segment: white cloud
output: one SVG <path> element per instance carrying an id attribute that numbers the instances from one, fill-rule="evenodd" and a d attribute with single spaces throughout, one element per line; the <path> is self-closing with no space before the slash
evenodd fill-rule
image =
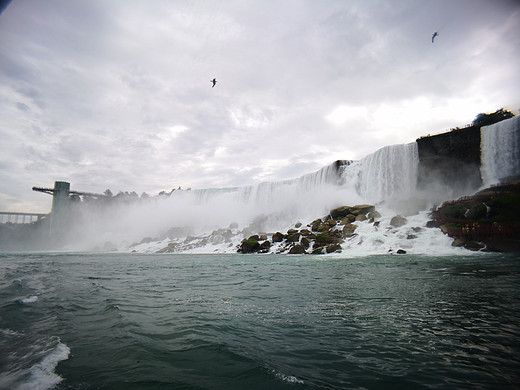
<path id="1" fill-rule="evenodd" d="M 29 190 L 33 185 L 52 186 L 53 180 L 70 180 L 74 189 L 95 192 L 120 190 L 152 193 L 175 187 L 216 187 L 253 184 L 259 181 L 286 179 L 306 174 L 338 159 L 358 159 L 387 144 L 411 142 L 420 136 L 470 122 L 478 112 L 495 110 L 503 106 L 516 111 L 520 106 L 516 80 L 520 62 L 518 51 L 520 40 L 520 8 L 514 1 L 492 1 L 476 0 L 421 2 L 306 0 L 295 2 L 263 1 L 155 1 L 151 3 L 127 0 L 76 2 L 53 0 L 45 2 L 12 2 L 0 17 L 0 140 L 3 150 L 0 160 L 0 210 L 34 207 L 34 211 L 48 211 L 50 199 Z M 432 45 L 431 34 L 437 30 L 440 35 Z M 209 81 L 215 76 L 219 82 L 213 89 Z"/>

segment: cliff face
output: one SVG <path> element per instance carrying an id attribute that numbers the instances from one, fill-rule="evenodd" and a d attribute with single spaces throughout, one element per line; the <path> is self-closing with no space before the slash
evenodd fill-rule
<path id="1" fill-rule="evenodd" d="M 474 188 L 478 188 L 482 183 L 480 170 L 481 160 L 481 149 L 480 126 L 472 126 L 462 129 L 458 129 L 445 133 L 427 137 L 423 137 L 417 140 L 419 157 L 419 175 L 418 182 L 419 188 L 424 188 L 429 183 L 435 181 L 448 186 L 453 186 Z"/>
<path id="2" fill-rule="evenodd" d="M 432 216 L 444 232 L 455 239 L 454 246 L 462 246 L 472 250 L 481 250 L 505 252 L 520 252 L 520 183 L 513 183 L 508 185 L 497 186 L 481 191 L 472 196 L 467 196 L 455 201 L 446 202 L 440 207 L 433 211 Z"/>

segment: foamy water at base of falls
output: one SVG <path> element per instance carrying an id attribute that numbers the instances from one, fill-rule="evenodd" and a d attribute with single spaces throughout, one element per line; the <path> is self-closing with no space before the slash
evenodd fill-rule
<path id="1" fill-rule="evenodd" d="M 109 250 L 150 252 L 164 248 L 170 243 L 182 244 L 189 238 L 194 245 L 177 245 L 178 250 L 187 252 L 222 253 L 234 252 L 242 239 L 257 233 L 271 234 L 279 231 L 283 233 L 300 222 L 304 227 L 315 219 L 326 217 L 333 208 L 361 204 L 372 204 L 383 215 L 377 226 L 368 222 L 359 222 L 354 237 L 347 239 L 342 246 L 344 251 L 353 254 L 386 253 L 391 250 L 403 249 L 419 253 L 440 253 L 458 251 L 451 247 L 452 240 L 443 236 L 439 229 L 426 229 L 430 209 L 448 200 L 475 193 L 479 188 L 462 188 L 431 182 L 425 188 L 417 189 L 419 159 L 417 142 L 408 144 L 387 146 L 358 161 L 339 161 L 310 174 L 295 179 L 234 188 L 207 189 L 188 191 L 175 191 L 168 197 L 158 197 L 134 203 L 114 206 L 107 209 L 98 210 L 93 206 L 82 207 L 74 217 L 75 224 L 66 233 L 67 238 L 61 248 L 65 250 Z M 482 174 L 484 185 L 496 184 L 499 179 L 520 174 L 520 119 L 516 117 L 481 129 Z M 388 221 L 397 214 L 407 217 L 407 223 L 400 228 L 391 227 Z M 218 231 L 231 230 L 231 236 L 221 242 Z M 275 254 L 277 247 L 273 246 L 270 251 Z"/>

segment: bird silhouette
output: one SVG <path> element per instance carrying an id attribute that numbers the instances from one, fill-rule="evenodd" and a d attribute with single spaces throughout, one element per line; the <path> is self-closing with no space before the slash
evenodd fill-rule
<path id="1" fill-rule="evenodd" d="M 438 32 L 434 32 L 433 36 L 432 37 L 432 43 L 434 43 L 435 36 L 436 37 L 439 35 Z"/>
<path id="2" fill-rule="evenodd" d="M 212 83 L 212 88 L 215 86 L 217 82 L 216 78 L 213 79 L 209 81 Z"/>

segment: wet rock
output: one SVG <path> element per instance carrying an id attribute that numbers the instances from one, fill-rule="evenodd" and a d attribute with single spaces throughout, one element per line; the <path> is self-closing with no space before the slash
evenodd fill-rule
<path id="1" fill-rule="evenodd" d="M 267 241 L 262 242 L 258 251 L 260 253 L 265 253 L 269 252 L 271 245 L 271 243 L 270 242 L 266 240 Z"/>
<path id="2" fill-rule="evenodd" d="M 285 236 L 281 232 L 277 232 L 273 234 L 272 239 L 273 243 L 280 242 L 282 242 L 283 241 Z"/>
<path id="3" fill-rule="evenodd" d="M 371 219 L 376 219 L 381 218 L 381 214 L 376 210 L 372 211 L 370 211 L 367 215 L 368 218 Z"/>
<path id="4" fill-rule="evenodd" d="M 330 216 L 334 219 L 341 219 L 345 217 L 350 214 L 351 214 L 351 207 L 347 206 L 341 206 L 330 211 Z"/>
<path id="5" fill-rule="evenodd" d="M 348 237 L 352 235 L 353 234 L 357 227 L 358 226 L 349 223 L 344 226 L 342 230 L 343 235 Z"/>
<path id="6" fill-rule="evenodd" d="M 396 227 L 400 227 L 406 224 L 407 223 L 407 219 L 404 217 L 400 215 L 397 215 L 392 218 L 390 222 L 390 225 Z"/>
<path id="7" fill-rule="evenodd" d="M 364 204 L 360 205 L 356 205 L 352 207 L 352 214 L 357 215 L 366 215 L 366 214 L 375 210 L 375 206 L 371 205 Z"/>
<path id="8" fill-rule="evenodd" d="M 336 221 L 332 220 L 327 220 L 321 223 L 318 228 L 317 231 L 322 232 L 328 231 L 329 230 L 335 226 L 337 225 Z"/>
<path id="9" fill-rule="evenodd" d="M 438 222 L 434 220 L 431 220 L 427 222 L 426 225 L 427 228 L 437 228 L 439 227 L 439 223 Z"/>
<path id="10" fill-rule="evenodd" d="M 312 254 L 314 255 L 323 254 L 325 253 L 325 249 L 324 246 L 313 246 L 313 249 L 311 253 Z"/>
<path id="11" fill-rule="evenodd" d="M 244 239 L 241 243 L 240 247 L 238 248 L 238 252 L 245 253 L 251 253 L 258 252 L 260 249 L 260 244 L 258 241 L 259 236 L 255 235 L 248 238 L 249 239 Z"/>
<path id="12" fill-rule="evenodd" d="M 292 233 L 288 234 L 286 240 L 288 242 L 294 243 L 295 242 L 299 242 L 301 234 L 298 232 L 294 232 Z"/>
<path id="13" fill-rule="evenodd" d="M 344 225 L 351 223 L 355 221 L 356 217 L 354 214 L 349 214 L 341 220 L 341 224 Z"/>
<path id="14" fill-rule="evenodd" d="M 462 246 L 467 249 L 473 251 L 479 251 L 485 248 L 486 246 L 486 245 L 480 242 L 474 241 L 468 241 Z"/>
<path id="15" fill-rule="evenodd" d="M 301 254 L 306 253 L 305 250 L 305 248 L 301 245 L 298 244 L 291 247 L 288 253 L 291 254 Z"/>
<path id="16" fill-rule="evenodd" d="M 326 246 L 326 253 L 330 253 L 341 252 L 342 250 L 342 248 L 340 244 L 331 244 Z"/>
<path id="17" fill-rule="evenodd" d="M 395 253 L 400 254 L 405 254 L 408 252 L 404 251 L 406 250 L 400 249 Z"/>
<path id="18" fill-rule="evenodd" d="M 319 226 L 323 223 L 322 219 L 317 219 L 313 221 L 307 226 L 311 227 L 311 230 L 314 231 L 318 231 Z"/>

